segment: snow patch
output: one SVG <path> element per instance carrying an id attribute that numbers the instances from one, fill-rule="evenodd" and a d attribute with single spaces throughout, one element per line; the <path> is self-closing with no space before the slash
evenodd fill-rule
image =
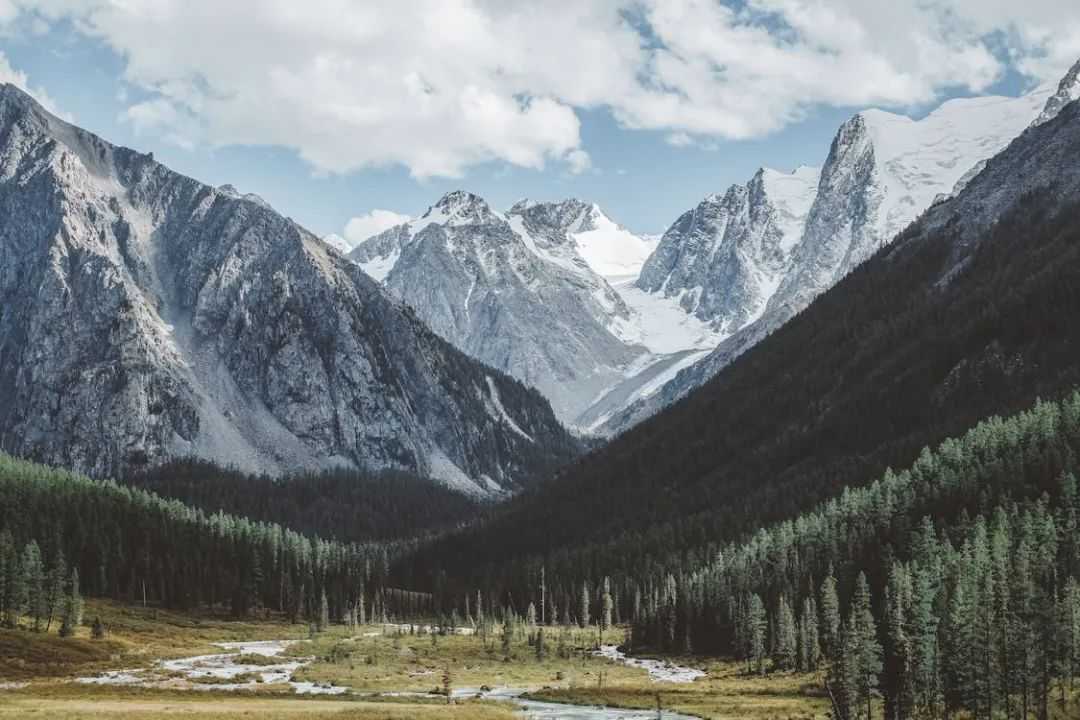
<path id="1" fill-rule="evenodd" d="M 491 376 L 486 376 L 485 378 L 489 389 L 490 399 L 502 420 L 517 434 L 530 442 L 536 443 L 534 438 L 519 427 L 506 411 L 503 405 L 497 388 Z"/>
<path id="2" fill-rule="evenodd" d="M 593 271 L 610 282 L 613 280 L 637 275 L 647 259 L 659 243 L 659 238 L 655 236 L 646 237 L 637 235 L 618 225 L 603 213 L 598 206 L 593 205 L 588 218 L 588 230 L 569 233 L 575 242 L 578 254 Z"/>

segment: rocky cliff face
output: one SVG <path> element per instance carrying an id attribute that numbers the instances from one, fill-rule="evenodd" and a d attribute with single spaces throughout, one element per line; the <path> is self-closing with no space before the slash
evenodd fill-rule
<path id="1" fill-rule="evenodd" d="M 361 244 L 349 256 L 418 314 L 436 332 L 462 350 L 542 391 L 565 422 L 572 423 L 600 391 L 622 378 L 625 369 L 646 350 L 626 339 L 620 329 L 630 321 L 630 311 L 616 292 L 582 258 L 573 234 L 581 230 L 592 206 L 574 200 L 561 203 L 519 203 L 506 214 L 493 211 L 482 198 L 460 190 L 446 195 L 417 220 L 391 229 Z"/>
<path id="2" fill-rule="evenodd" d="M 695 208 L 681 216 L 663 236 L 658 247 L 645 264 L 636 286 L 644 291 L 676 299 L 685 311 L 711 324 L 721 335 L 728 335 L 760 317 L 781 279 L 790 267 L 793 249 L 800 239 L 803 223 L 817 189 L 818 169 L 802 168 L 788 175 L 762 168 L 747 185 L 733 185 L 725 194 L 709 196 Z"/>
<path id="3" fill-rule="evenodd" d="M 99 475 L 176 456 L 193 455 L 255 471 L 277 472 L 342 464 L 409 469 L 479 494 L 512 489 L 534 472 L 571 455 L 576 448 L 541 395 L 454 350 L 336 251 L 256 198 L 202 184 L 171 171 L 144 154 L 113 146 L 52 116 L 15 87 L 0 88 L 0 280 L 0 440 L 7 451 Z"/>
<path id="4" fill-rule="evenodd" d="M 694 247 L 721 248 L 730 223 L 728 212 L 720 222 L 700 226 L 697 241 L 693 232 L 683 237 L 684 216 L 668 232 L 679 241 L 670 245 L 695 250 L 676 253 L 680 261 L 670 262 L 660 256 L 664 243 L 647 265 L 639 285 L 654 292 L 670 293 L 672 288 L 685 288 L 683 307 L 691 312 L 702 312 L 727 324 L 728 331 L 713 352 L 681 371 L 654 394 L 640 399 L 608 420 L 599 431 L 609 434 L 620 432 L 684 396 L 811 303 L 818 296 L 883 247 L 923 211 L 959 193 L 985 171 L 988 159 L 1000 152 L 1029 125 L 1051 120 L 1072 97 L 1080 97 L 1080 63 L 1076 64 L 1056 90 L 1046 85 L 1018 98 L 990 97 L 950 100 L 921 120 L 876 110 L 861 112 L 842 125 L 835 137 L 801 228 L 790 230 L 795 239 L 786 265 L 768 278 L 779 279 L 762 308 L 761 297 L 768 283 L 754 285 L 756 292 L 747 292 L 746 273 L 715 273 L 712 278 L 726 278 L 726 284 L 708 284 L 705 273 L 681 273 L 683 255 L 692 258 L 694 268 L 701 253 Z M 699 297 L 724 297 L 727 303 L 702 302 Z M 741 267 L 738 262 L 718 264 L 725 269 Z M 730 322 L 726 318 L 751 318 L 747 323 Z M 663 264 L 662 272 L 651 274 L 652 266 Z M 753 217 L 748 208 L 736 217 Z"/>

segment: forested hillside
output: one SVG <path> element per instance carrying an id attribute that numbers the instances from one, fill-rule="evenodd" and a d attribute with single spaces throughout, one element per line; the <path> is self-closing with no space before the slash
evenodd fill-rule
<path id="1" fill-rule="evenodd" d="M 1073 103 L 1053 122 L 1026 133 L 984 170 L 960 196 L 937 207 L 883 251 L 684 401 L 578 461 L 547 483 L 522 494 L 493 520 L 438 544 L 409 565 L 420 578 L 443 572 L 481 584 L 523 593 L 542 562 L 555 580 L 571 584 L 605 575 L 696 566 L 712 543 L 732 540 L 877 478 L 888 466 L 908 466 L 924 447 L 961 434 L 984 417 L 1028 408 L 1038 397 L 1058 397 L 1080 383 L 1080 354 L 1080 223 L 1075 158 L 1080 151 L 1080 105 Z"/>
<path id="2" fill-rule="evenodd" d="M 295 619 L 341 618 L 349 611 L 364 608 L 391 599 L 383 594 L 390 560 L 408 548 L 404 542 L 377 544 L 345 544 L 303 535 L 274 523 L 260 522 L 222 513 L 210 513 L 152 493 L 41 466 L 0 454 L 0 615 L 9 620 L 20 614 L 36 617 L 50 606 L 41 598 L 48 597 L 57 577 L 68 578 L 68 568 L 77 570 L 82 591 L 90 595 L 177 608 L 226 606 L 239 616 L 267 607 Z"/>
<path id="3" fill-rule="evenodd" d="M 812 511 L 715 550 L 712 561 L 694 572 L 633 579 L 630 583 L 636 643 L 664 651 L 725 653 L 745 659 L 749 671 L 829 668 L 829 686 L 841 718 L 864 716 L 875 690 L 884 696 L 885 717 L 940 716 L 967 709 L 976 717 L 1033 712 L 1044 718 L 1051 691 L 1065 689 L 1080 672 L 1080 447 L 1080 392 L 1059 403 L 1044 403 L 1008 419 L 990 418 L 959 438 L 922 452 L 909 470 L 885 473 L 866 488 L 849 490 Z"/>
<path id="4" fill-rule="evenodd" d="M 402 472 L 390 471 L 373 472 L 347 469 L 279 478 L 248 474 L 194 459 L 171 462 L 124 478 L 124 482 L 211 512 L 220 511 L 254 520 L 278 523 L 302 533 L 349 542 L 413 537 L 429 531 L 449 528 L 477 516 L 482 507 L 476 499 L 426 479 Z"/>

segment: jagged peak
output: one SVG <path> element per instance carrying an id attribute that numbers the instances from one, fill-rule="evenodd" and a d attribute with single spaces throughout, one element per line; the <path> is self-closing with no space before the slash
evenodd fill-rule
<path id="1" fill-rule="evenodd" d="M 437 203 L 429 208 L 421 218 L 424 226 L 429 224 L 464 225 L 485 222 L 495 217 L 495 213 L 491 209 L 487 202 L 480 196 L 465 190 L 456 190 L 445 193 Z"/>
<path id="2" fill-rule="evenodd" d="M 1032 124 L 1032 126 L 1038 126 L 1056 117 L 1066 105 L 1080 98 L 1080 60 L 1077 60 L 1060 81 L 1056 92 L 1048 99 L 1042 111 Z"/>

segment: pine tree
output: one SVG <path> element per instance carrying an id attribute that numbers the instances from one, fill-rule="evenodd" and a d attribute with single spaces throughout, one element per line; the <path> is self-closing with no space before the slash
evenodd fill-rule
<path id="1" fill-rule="evenodd" d="M 878 678 L 882 671 L 882 648 L 878 640 L 876 623 L 872 613 L 870 592 L 865 573 L 860 572 L 857 581 L 852 610 L 853 624 L 857 653 L 855 660 L 857 679 L 857 697 L 865 705 L 867 720 L 871 720 L 871 707 L 872 697 L 878 686 Z"/>
<path id="2" fill-rule="evenodd" d="M 79 574 L 77 568 L 72 568 L 71 575 L 66 587 L 62 610 L 62 618 L 60 632 L 61 637 L 73 636 L 82 622 L 83 604 L 80 592 Z"/>
<path id="3" fill-rule="evenodd" d="M 49 632 L 53 619 L 63 600 L 65 587 L 69 579 L 67 566 L 62 551 L 58 548 L 52 565 L 46 574 L 45 587 L 44 610 L 45 626 L 44 631 Z"/>
<path id="4" fill-rule="evenodd" d="M 799 625 L 799 669 L 804 672 L 812 672 L 817 670 L 821 654 L 818 626 L 817 610 L 816 605 L 812 597 L 805 597 Z"/>
<path id="5" fill-rule="evenodd" d="M 910 627 L 912 647 L 912 676 L 919 695 L 919 704 L 924 713 L 935 716 L 940 696 L 939 641 L 938 637 L 939 621 L 936 606 L 939 589 L 935 562 L 916 564 L 914 570 Z"/>
<path id="6" fill-rule="evenodd" d="M 527 608 L 526 615 L 526 624 L 530 631 L 536 627 L 537 621 L 536 609 L 534 604 L 530 602 Z"/>
<path id="7" fill-rule="evenodd" d="M 780 595 L 777 617 L 774 663 L 779 669 L 786 670 L 793 669 L 796 663 L 797 641 L 797 635 L 794 617 L 785 597 Z"/>
<path id="8" fill-rule="evenodd" d="M 820 606 L 821 610 L 821 617 L 820 632 L 823 649 L 827 656 L 834 659 L 839 651 L 839 636 L 841 624 L 840 607 L 836 582 L 831 564 L 827 575 L 823 582 L 820 590 L 821 598 Z"/>
<path id="9" fill-rule="evenodd" d="M 547 652 L 545 642 L 544 626 L 540 625 L 537 630 L 535 646 L 536 657 L 538 661 L 542 661 L 545 659 Z"/>
<path id="10" fill-rule="evenodd" d="M 579 624 L 581 628 L 586 628 L 590 623 L 590 596 L 587 582 L 583 582 L 579 610 Z"/>
<path id="11" fill-rule="evenodd" d="M 605 577 L 603 582 L 602 607 L 600 621 L 601 643 L 602 641 L 602 635 L 605 630 L 611 627 L 612 623 L 613 605 L 613 601 L 610 589 L 610 582 L 609 578 Z"/>
<path id="12" fill-rule="evenodd" d="M 41 631 L 46 606 L 45 597 L 45 575 L 39 548 L 36 542 L 32 540 L 24 547 L 20 563 L 21 581 L 18 586 L 21 591 L 20 604 L 23 614 L 29 617 L 34 631 Z"/>
<path id="13" fill-rule="evenodd" d="M 0 625 L 11 627 L 15 626 L 19 612 L 20 597 L 22 593 L 20 585 L 21 581 L 21 575 L 18 555 L 13 537 L 9 529 L 4 529 L 0 534 Z"/>
<path id="14" fill-rule="evenodd" d="M 898 563 L 894 563 L 886 590 L 886 641 L 884 649 L 884 674 L 885 720 L 902 720 L 911 717 L 915 704 L 915 689 L 912 671 L 912 646 L 908 629 L 908 615 L 912 590 L 910 578 L 905 568 Z"/>
<path id="15" fill-rule="evenodd" d="M 862 684 L 859 663 L 859 633 L 855 613 L 850 613 L 846 621 L 842 624 L 836 640 L 835 655 L 829 668 L 829 683 L 827 687 L 839 713 L 839 720 L 855 720 L 859 715 L 862 706 L 860 690 Z"/>
<path id="16" fill-rule="evenodd" d="M 747 619 L 748 657 L 752 668 L 759 674 L 765 674 L 766 640 L 766 633 L 768 626 L 768 619 L 765 607 L 761 599 L 757 594 L 752 594 L 748 602 Z"/>
<path id="17" fill-rule="evenodd" d="M 319 632 L 323 632 L 329 625 L 329 607 L 325 589 L 322 589 L 320 596 L 320 601 L 317 625 L 315 629 Z"/>
<path id="18" fill-rule="evenodd" d="M 514 620 L 511 612 L 507 609 L 504 613 L 504 618 L 502 638 L 502 651 L 504 660 L 509 660 L 512 652 L 512 644 L 514 628 Z"/>

